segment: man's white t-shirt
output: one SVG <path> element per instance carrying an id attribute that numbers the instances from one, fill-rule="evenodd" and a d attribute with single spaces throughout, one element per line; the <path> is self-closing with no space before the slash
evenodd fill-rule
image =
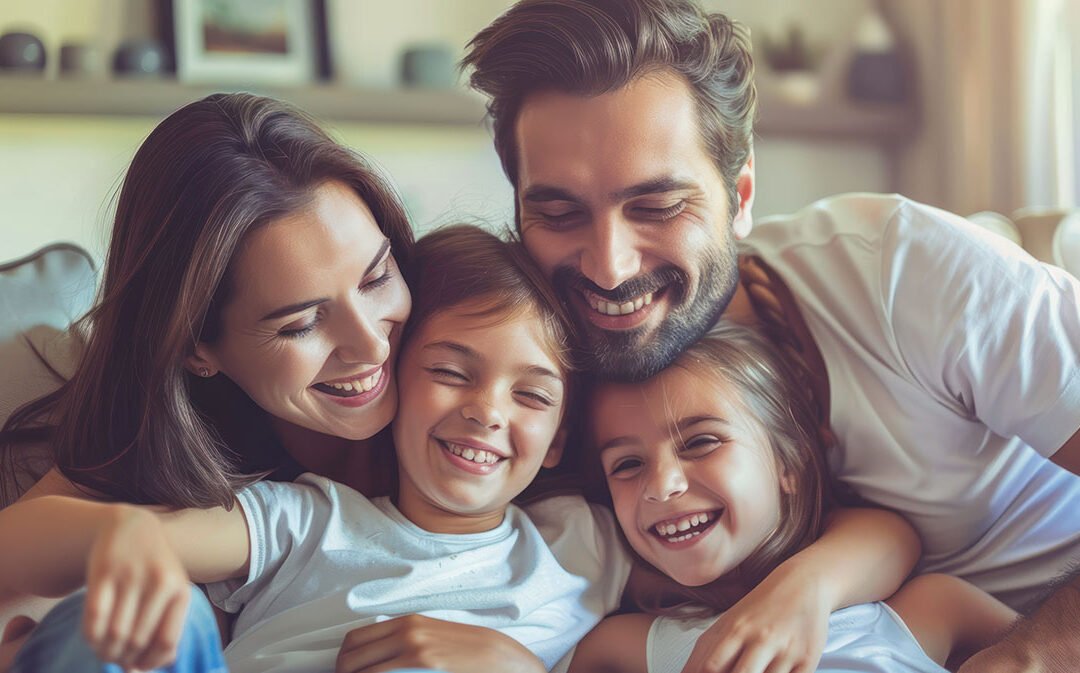
<path id="1" fill-rule="evenodd" d="M 940 666 L 927 655 L 899 616 L 886 603 L 876 602 L 857 605 L 834 612 L 830 617 L 826 643 L 815 673 L 946 673 L 946 669 Z M 688 660 L 699 638 L 719 617 L 685 619 L 658 617 L 650 627 L 646 644 L 648 673 L 680 673 Z"/>
<path id="2" fill-rule="evenodd" d="M 1080 426 L 1080 282 L 1060 269 L 1037 262 L 1014 244 L 959 217 L 894 195 L 846 195 L 823 200 L 792 216 L 760 222 L 739 252 L 760 255 L 787 283 L 826 362 L 830 389 L 830 421 L 839 443 L 829 457 L 832 472 L 866 498 L 904 514 L 917 529 L 925 546 L 921 570 L 953 574 L 972 582 L 1021 611 L 1043 596 L 1046 585 L 1080 557 L 1080 479 L 1047 460 Z"/>
<path id="3" fill-rule="evenodd" d="M 262 481 L 237 494 L 247 522 L 252 551 L 248 578 L 209 585 L 210 600 L 228 612 L 239 612 L 225 656 L 232 673 L 332 671 L 345 634 L 354 629 L 402 615 L 414 614 L 495 629 L 521 642 L 552 670 L 596 623 L 617 606 L 631 566 L 611 512 L 572 496 L 553 497 L 529 506 L 529 513 L 511 504 L 500 527 L 482 533 L 461 535 L 433 534 L 408 521 L 387 498 L 369 499 L 351 488 L 309 473 L 290 483 Z"/>

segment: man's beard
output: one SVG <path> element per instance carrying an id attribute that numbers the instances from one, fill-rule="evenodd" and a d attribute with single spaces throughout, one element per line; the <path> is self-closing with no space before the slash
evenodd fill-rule
<path id="1" fill-rule="evenodd" d="M 634 382 L 645 380 L 670 365 L 684 351 L 704 335 L 715 323 L 731 301 L 738 283 L 737 252 L 733 241 L 729 239 L 721 245 L 706 251 L 702 257 L 701 280 L 695 295 L 687 303 L 688 281 L 684 272 L 670 265 L 627 281 L 612 290 L 602 290 L 572 267 L 559 267 L 553 272 L 552 283 L 577 324 L 582 343 L 582 358 L 587 369 L 605 381 Z M 604 330 L 595 326 L 576 308 L 581 304 L 571 301 L 571 295 L 586 290 L 615 303 L 621 303 L 666 287 L 667 298 L 672 308 L 656 330 L 648 331 L 644 327 L 624 331 Z"/>

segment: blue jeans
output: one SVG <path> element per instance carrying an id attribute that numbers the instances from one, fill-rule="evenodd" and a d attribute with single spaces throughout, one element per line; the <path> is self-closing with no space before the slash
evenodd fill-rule
<path id="1" fill-rule="evenodd" d="M 45 617 L 18 653 L 9 673 L 122 673 L 121 666 L 101 663 L 82 636 L 82 617 L 86 595 L 83 591 L 69 597 L 54 607 Z M 154 673 L 227 673 L 216 620 L 212 608 L 201 590 L 192 586 L 192 598 L 175 662 L 167 667 L 154 669 Z M 396 669 L 393 673 L 441 673 L 428 669 Z"/>
<path id="2" fill-rule="evenodd" d="M 69 597 L 54 607 L 36 628 L 18 654 L 9 673 L 122 673 L 121 667 L 115 664 L 104 664 L 96 656 L 82 636 L 82 617 L 86 595 L 84 590 Z M 166 667 L 153 670 L 162 673 L 227 673 L 216 621 L 209 603 L 200 589 L 192 587 L 192 598 L 175 662 Z"/>

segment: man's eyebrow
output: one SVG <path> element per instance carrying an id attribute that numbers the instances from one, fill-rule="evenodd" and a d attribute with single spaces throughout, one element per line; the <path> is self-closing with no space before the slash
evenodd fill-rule
<path id="1" fill-rule="evenodd" d="M 616 202 L 647 194 L 655 194 L 683 190 L 698 189 L 699 185 L 692 181 L 679 179 L 669 176 L 664 176 L 642 182 L 611 193 L 610 198 Z"/>
<path id="2" fill-rule="evenodd" d="M 695 182 L 670 176 L 663 176 L 650 179 L 610 193 L 609 197 L 614 203 L 647 194 L 665 193 L 673 191 L 699 189 L 699 185 Z M 538 184 L 530 187 L 523 193 L 523 200 L 536 203 L 554 201 L 582 202 L 583 198 L 566 189 L 552 185 Z"/>
<path id="3" fill-rule="evenodd" d="M 329 298 L 323 297 L 299 302 L 281 307 L 272 311 L 261 318 L 260 322 L 284 317 L 323 303 L 329 300 Z M 384 238 L 384 241 L 370 263 L 361 276 L 361 278 L 365 277 L 385 259 L 389 252 L 390 246 L 390 240 Z"/>
<path id="4" fill-rule="evenodd" d="M 528 187 L 522 197 L 524 201 L 535 202 L 564 201 L 580 202 L 581 198 L 565 189 L 549 185 L 539 184 Z"/>

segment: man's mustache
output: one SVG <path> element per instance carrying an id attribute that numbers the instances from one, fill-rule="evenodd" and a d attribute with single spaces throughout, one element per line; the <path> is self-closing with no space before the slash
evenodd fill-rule
<path id="1" fill-rule="evenodd" d="M 613 289 L 608 290 L 600 287 L 583 275 L 575 268 L 564 266 L 555 269 L 551 280 L 557 289 L 575 289 L 581 291 L 587 291 L 613 303 L 623 303 L 637 298 L 643 295 L 656 292 L 670 285 L 675 284 L 685 287 L 688 283 L 685 274 L 674 266 L 669 266 L 629 279 Z"/>

